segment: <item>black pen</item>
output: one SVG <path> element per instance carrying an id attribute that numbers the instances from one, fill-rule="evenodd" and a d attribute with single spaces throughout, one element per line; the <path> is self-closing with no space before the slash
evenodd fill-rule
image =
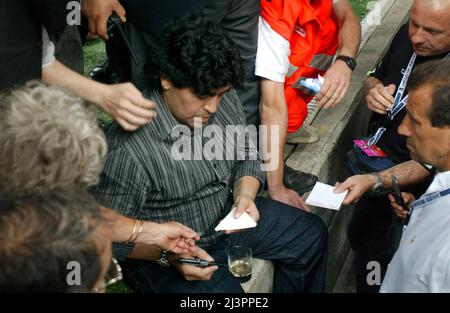
<path id="1" fill-rule="evenodd" d="M 206 260 L 200 259 L 193 259 L 180 258 L 176 259 L 177 263 L 182 264 L 186 264 L 195 266 L 199 267 L 204 268 L 211 266 L 216 266 L 227 267 L 226 265 L 221 263 L 215 262 L 211 262 Z"/>

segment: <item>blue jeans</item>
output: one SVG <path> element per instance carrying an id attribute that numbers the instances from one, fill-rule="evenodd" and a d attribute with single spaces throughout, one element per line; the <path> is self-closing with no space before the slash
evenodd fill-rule
<path id="1" fill-rule="evenodd" d="M 260 219 L 257 227 L 224 237 L 214 245 L 205 249 L 216 261 L 226 263 L 226 246 L 231 245 L 243 245 L 251 248 L 254 257 L 273 261 L 275 269 L 273 287 L 274 292 L 292 293 L 297 292 L 323 292 L 325 284 L 327 240 L 327 229 L 323 221 L 317 216 L 279 202 L 265 198 L 259 197 L 255 201 L 260 213 Z M 220 267 L 213 275 L 210 281 L 186 281 L 174 267 L 162 268 L 154 262 L 128 259 L 123 265 L 128 282 L 136 292 L 170 292 L 183 293 L 192 292 L 196 293 L 217 292 L 228 293 L 232 292 L 239 293 L 244 291 L 240 285 L 244 280 L 232 276 L 228 269 Z"/>

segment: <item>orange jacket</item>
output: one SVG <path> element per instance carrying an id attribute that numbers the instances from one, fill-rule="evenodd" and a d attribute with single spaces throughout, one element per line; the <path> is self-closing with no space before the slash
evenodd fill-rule
<path id="1" fill-rule="evenodd" d="M 285 95 L 288 108 L 288 132 L 293 132 L 301 126 L 307 115 L 307 105 L 314 96 L 311 92 L 300 85 L 300 81 L 305 78 L 316 78 L 319 74 L 323 75 L 332 63 L 333 57 L 338 47 L 338 26 L 333 10 L 332 0 L 316 0 L 312 1 L 308 0 L 261 0 L 262 16 L 271 28 L 290 43 L 289 69 L 285 81 Z"/>

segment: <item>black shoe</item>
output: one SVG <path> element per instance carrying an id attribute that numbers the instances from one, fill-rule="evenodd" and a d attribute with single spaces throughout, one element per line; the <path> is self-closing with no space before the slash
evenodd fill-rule
<path id="1" fill-rule="evenodd" d="M 302 195 L 307 192 L 311 191 L 318 180 L 317 176 L 300 171 L 295 170 L 289 166 L 285 165 L 284 174 L 284 183 L 287 188 L 294 190 L 300 195 Z"/>
<path id="2" fill-rule="evenodd" d="M 111 84 L 112 82 L 112 70 L 110 65 L 108 61 L 107 61 L 103 64 L 95 67 L 90 71 L 88 73 L 88 77 L 91 79 L 101 83 L 107 84 Z"/>

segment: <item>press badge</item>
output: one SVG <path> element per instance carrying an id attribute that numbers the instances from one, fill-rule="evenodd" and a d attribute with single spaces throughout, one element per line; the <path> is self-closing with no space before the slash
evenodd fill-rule
<path id="1" fill-rule="evenodd" d="M 353 141 L 367 156 L 372 157 L 387 157 L 387 156 L 380 148 L 375 145 L 370 145 L 372 146 L 367 145 L 367 140 L 353 140 Z"/>

